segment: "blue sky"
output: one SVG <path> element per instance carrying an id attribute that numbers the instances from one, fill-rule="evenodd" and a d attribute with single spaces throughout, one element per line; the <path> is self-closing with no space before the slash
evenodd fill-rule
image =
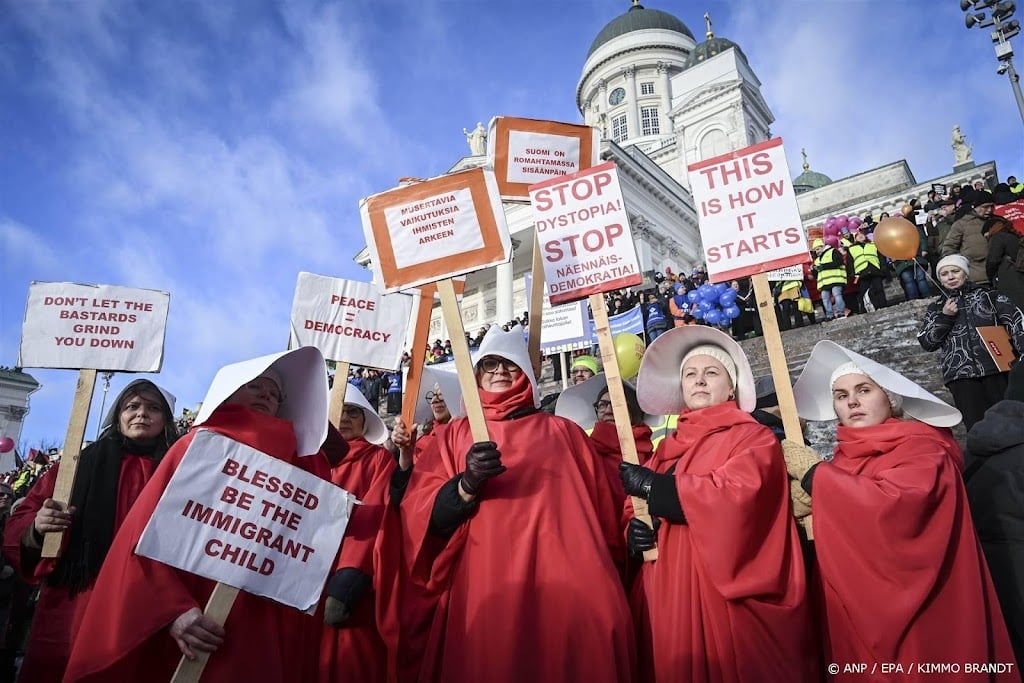
<path id="1" fill-rule="evenodd" d="M 0 352 L 0 365 L 15 364 L 28 285 L 32 280 L 114 284 L 171 292 L 164 368 L 157 380 L 190 406 L 201 400 L 217 367 L 284 348 L 296 274 L 302 270 L 366 281 L 371 277 L 351 260 L 364 244 L 357 209 L 359 198 L 393 187 L 401 176 L 434 177 L 469 152 L 461 130 L 501 114 L 579 122 L 574 90 L 590 43 L 604 25 L 628 9 L 629 0 L 392 0 L 327 2 L 67 0 L 14 0 L 0 14 Z M 793 174 L 800 172 L 800 147 L 807 147 L 812 168 L 835 179 L 905 158 L 920 182 L 951 171 L 950 129 L 960 123 L 978 161 L 996 160 L 1001 175 L 1024 175 L 1024 131 L 1007 78 L 998 74 L 987 31 L 966 29 L 956 0 L 773 0 L 715 1 L 649 0 L 645 6 L 674 13 L 702 39 L 704 10 L 710 11 L 717 35 L 737 41 L 764 85 L 762 92 L 777 118 L 772 133 L 785 139 Z M 22 442 L 63 441 L 76 379 L 74 370 L 29 370 L 45 386 L 33 396 Z M 87 436 L 94 436 L 100 396 L 98 390 Z M 119 374 L 110 385 L 114 393 L 133 377 Z M 1024 57 L 1024 38 L 1013 41 Z"/>

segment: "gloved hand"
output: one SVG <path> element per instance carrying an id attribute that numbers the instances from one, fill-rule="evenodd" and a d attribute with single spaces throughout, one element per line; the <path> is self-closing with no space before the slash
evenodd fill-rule
<path id="1" fill-rule="evenodd" d="M 801 481 L 809 470 L 823 461 L 816 451 L 809 447 L 785 438 L 781 443 L 783 450 L 787 472 L 791 478 Z"/>
<path id="2" fill-rule="evenodd" d="M 486 481 L 505 472 L 507 468 L 502 465 L 500 459 L 501 455 L 496 443 L 489 441 L 473 443 L 466 455 L 466 467 L 462 475 L 461 485 L 467 494 L 476 495 Z"/>
<path id="3" fill-rule="evenodd" d="M 812 513 L 812 498 L 801 486 L 799 480 L 790 479 L 790 496 L 794 518 L 798 520 L 808 516 Z"/>
<path id="4" fill-rule="evenodd" d="M 619 475 L 627 495 L 648 499 L 657 473 L 648 468 L 624 462 L 619 464 Z"/>
<path id="5" fill-rule="evenodd" d="M 637 518 L 631 518 L 628 524 L 627 531 L 627 544 L 630 555 L 641 557 L 645 551 L 655 549 L 658 530 L 661 525 L 661 521 L 658 517 L 653 519 L 653 528 Z"/>
<path id="6" fill-rule="evenodd" d="M 326 587 L 327 597 L 325 601 L 325 608 L 324 621 L 327 626 L 339 626 L 350 617 L 359 602 L 369 590 L 372 582 L 370 577 L 358 569 L 351 567 L 345 567 L 334 573 L 329 579 Z"/>

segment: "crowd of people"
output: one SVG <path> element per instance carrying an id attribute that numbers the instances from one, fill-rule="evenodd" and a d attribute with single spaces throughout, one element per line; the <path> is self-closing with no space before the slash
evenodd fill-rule
<path id="1" fill-rule="evenodd" d="M 668 270 L 649 288 L 608 293 L 610 315 L 641 307 L 649 343 L 620 407 L 596 356 L 580 352 L 566 365 L 572 385 L 546 402 L 532 368 L 521 318 L 467 336 L 483 416 L 467 418 L 456 374 L 435 366 L 452 357 L 451 345 L 436 339 L 419 359 L 425 368 L 412 425 L 397 416 L 390 431 L 381 416 L 401 413 L 402 374 L 351 367 L 340 415 L 328 416 L 328 372 L 322 354 L 311 346 L 233 364 L 219 370 L 198 410 L 174 417 L 175 396 L 149 380 L 133 380 L 115 398 L 98 439 L 83 450 L 67 504 L 55 499 L 59 464 L 43 454 L 0 478 L 3 562 L 0 566 L 0 680 L 49 681 L 168 680 L 181 659 L 208 658 L 202 680 L 319 681 L 721 681 L 934 680 L 934 665 L 958 681 L 1019 681 L 1024 648 L 1022 473 L 1024 432 L 1024 363 L 1024 313 L 1013 293 L 1021 278 L 1014 225 L 992 217 L 997 191 L 957 190 L 954 202 L 930 196 L 918 258 L 901 270 L 874 249 L 869 219 L 818 245 L 802 279 L 775 285 L 781 327 L 844 317 L 857 306 L 886 307 L 882 278 L 912 269 L 913 292 L 931 299 L 917 339 L 925 350 L 941 352 L 941 370 L 953 407 L 883 364 L 827 340 L 816 344 L 792 389 L 801 420 L 839 422 L 828 458 L 784 430 L 773 389 L 755 378 L 739 340 L 760 332 L 750 281 L 730 282 L 726 299 L 740 311 L 725 325 L 705 324 L 688 295 L 709 283 L 702 267 L 683 277 Z M 135 553 L 140 537 L 201 426 L 350 492 L 359 499 L 313 615 L 243 591 L 224 620 L 203 612 L 215 583 Z M 980 328 L 1001 328 L 1009 359 L 993 356 Z M 42 557 L 45 536 L 63 534 L 59 558 Z M 637 463 L 624 462 L 622 432 L 631 434 Z M 967 455 L 950 429 L 963 423 Z M 816 291 L 822 311 L 806 310 Z M 858 291 L 847 297 L 851 271 Z"/>

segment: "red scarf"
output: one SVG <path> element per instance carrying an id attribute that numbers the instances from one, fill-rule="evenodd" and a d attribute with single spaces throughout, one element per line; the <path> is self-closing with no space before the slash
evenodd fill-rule
<path id="1" fill-rule="evenodd" d="M 534 407 L 533 394 L 533 387 L 525 372 L 520 372 L 518 377 L 509 389 L 498 392 L 494 392 L 478 389 L 486 420 L 502 420 L 515 411 L 523 408 Z"/>
<path id="2" fill-rule="evenodd" d="M 963 454 L 948 428 L 937 428 L 918 421 L 890 418 L 881 424 L 867 427 L 848 427 L 840 425 L 837 429 L 837 444 L 834 457 L 855 463 L 860 460 L 893 452 L 909 442 L 924 439 L 940 442 L 956 463 L 959 469 L 963 470 Z"/>
<path id="3" fill-rule="evenodd" d="M 715 433 L 726 430 L 741 422 L 756 422 L 749 414 L 739 409 L 734 401 L 726 401 L 719 404 L 696 410 L 684 409 L 678 418 L 676 430 L 664 439 L 660 448 L 660 461 L 664 463 L 673 463 L 689 452 L 694 444 Z"/>

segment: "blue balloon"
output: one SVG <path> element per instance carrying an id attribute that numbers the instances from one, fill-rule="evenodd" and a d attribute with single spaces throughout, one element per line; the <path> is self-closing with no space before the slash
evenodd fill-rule
<path id="1" fill-rule="evenodd" d="M 733 304 L 736 300 L 738 296 L 737 292 L 731 288 L 729 288 L 721 294 L 718 300 L 720 305 L 725 308 Z"/>
<path id="2" fill-rule="evenodd" d="M 699 298 L 699 292 L 695 289 L 686 293 L 687 300 L 691 303 L 696 303 Z"/>
<path id="3" fill-rule="evenodd" d="M 705 313 L 712 310 L 716 310 L 715 305 L 711 301 L 703 300 L 698 303 L 698 308 Z"/>
<path id="4" fill-rule="evenodd" d="M 723 317 L 721 311 L 717 309 L 713 309 L 705 313 L 704 318 L 705 322 L 713 325 L 717 325 L 723 322 Z"/>
<path id="5" fill-rule="evenodd" d="M 699 320 L 703 319 L 705 315 L 705 311 L 698 306 L 692 311 L 691 315 L 695 318 Z"/>
<path id="6" fill-rule="evenodd" d="M 717 298 L 717 295 L 715 293 L 715 289 L 713 285 L 706 283 L 700 286 L 697 290 L 699 294 L 701 299 L 705 300 L 709 300 L 713 297 Z"/>
<path id="7" fill-rule="evenodd" d="M 724 313 L 731 321 L 739 317 L 742 311 L 735 305 L 731 305 L 724 308 Z"/>
<path id="8" fill-rule="evenodd" d="M 719 295 L 723 294 L 726 290 L 732 288 L 728 284 L 723 282 L 724 283 L 718 283 L 714 285 L 716 291 Z"/>

